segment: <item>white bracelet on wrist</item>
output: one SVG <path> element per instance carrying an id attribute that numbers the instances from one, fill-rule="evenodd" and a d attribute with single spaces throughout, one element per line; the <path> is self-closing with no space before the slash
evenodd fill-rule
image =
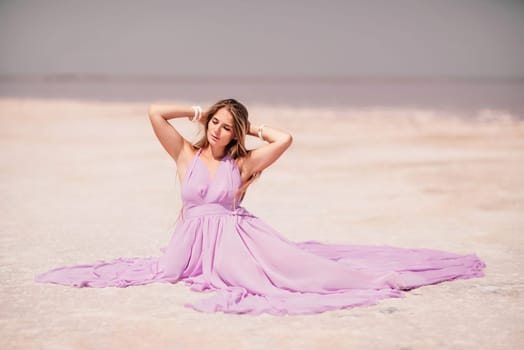
<path id="1" fill-rule="evenodd" d="M 197 105 L 192 105 L 194 106 L 191 106 L 194 111 L 194 114 L 192 118 L 189 119 L 192 121 L 199 121 L 201 117 L 202 113 L 202 111 L 201 107 Z"/>
<path id="2" fill-rule="evenodd" d="M 263 124 L 259 126 L 258 129 L 258 137 L 263 141 L 265 141 L 262 134 L 263 130 L 263 128 L 266 126 Z"/>

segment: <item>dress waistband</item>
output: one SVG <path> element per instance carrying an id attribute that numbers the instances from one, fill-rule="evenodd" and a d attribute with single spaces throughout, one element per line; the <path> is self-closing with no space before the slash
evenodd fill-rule
<path id="1" fill-rule="evenodd" d="M 238 207 L 234 210 L 217 203 L 206 203 L 198 205 L 182 207 L 181 214 L 184 219 L 190 219 L 204 216 L 219 215 L 245 216 L 250 217 L 255 217 L 250 213 L 243 207 Z"/>

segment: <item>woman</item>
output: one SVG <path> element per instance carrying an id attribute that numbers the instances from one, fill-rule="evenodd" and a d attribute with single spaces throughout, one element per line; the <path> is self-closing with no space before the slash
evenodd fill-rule
<path id="1" fill-rule="evenodd" d="M 155 133 L 163 147 L 176 162 L 183 204 L 172 238 L 161 256 L 144 258 L 118 258 L 108 262 L 57 268 L 36 276 L 36 281 L 55 283 L 80 287 L 123 287 L 159 282 L 175 283 L 182 280 L 196 291 L 214 291 L 213 296 L 185 306 L 203 312 L 247 313 L 252 314 L 269 313 L 274 315 L 319 313 L 328 310 L 375 304 L 382 298 L 404 297 L 403 291 L 426 285 L 459 278 L 482 277 L 485 265 L 475 254 L 461 255 L 437 250 L 341 244 L 325 244 L 317 241 L 291 242 L 240 205 L 249 185 L 262 171 L 275 162 L 292 143 L 292 136 L 287 132 L 264 125 L 254 126 L 249 123 L 247 109 L 235 99 L 226 99 L 217 102 L 203 113 L 199 106 L 185 107 L 174 105 L 150 105 L 149 116 Z M 184 139 L 167 120 L 186 117 L 203 125 L 204 136 L 194 145 Z M 248 151 L 244 144 L 246 135 L 259 137 L 268 144 Z"/>

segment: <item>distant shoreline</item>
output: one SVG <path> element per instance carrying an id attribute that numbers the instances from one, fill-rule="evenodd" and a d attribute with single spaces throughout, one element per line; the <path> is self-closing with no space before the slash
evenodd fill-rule
<path id="1" fill-rule="evenodd" d="M 334 77 L 292 76 L 281 77 L 269 76 L 211 76 L 201 77 L 164 75 L 141 75 L 126 76 L 91 74 L 12 75 L 0 75 L 0 97 L 9 98 L 35 98 L 70 99 L 90 101 L 142 102 L 165 101 L 195 101 L 195 103 L 213 102 L 222 98 L 236 98 L 247 105 L 260 104 L 285 107 L 312 108 L 344 108 L 348 107 L 365 108 L 372 107 L 434 109 L 454 112 L 464 115 L 475 115 L 482 110 L 494 110 L 506 113 L 524 120 L 524 78 L 516 77 L 512 79 L 483 77 L 471 78 L 449 77 L 350 77 L 346 76 Z"/>

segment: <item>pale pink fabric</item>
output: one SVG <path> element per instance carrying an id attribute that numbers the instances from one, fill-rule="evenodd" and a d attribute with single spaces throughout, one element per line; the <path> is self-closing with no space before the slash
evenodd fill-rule
<path id="1" fill-rule="evenodd" d="M 405 297 L 403 291 L 448 280 L 482 277 L 485 264 L 474 254 L 463 255 L 431 249 L 414 249 L 394 247 L 385 245 L 375 246 L 344 244 L 328 244 L 315 241 L 290 242 L 262 220 L 241 207 L 234 207 L 234 196 L 240 184 L 240 175 L 235 163 L 229 156 L 224 157 L 213 179 L 200 158 L 200 150 L 192 159 L 182 183 L 183 209 L 167 247 L 161 248 L 162 255 L 155 257 L 142 257 L 118 258 L 111 261 L 99 261 L 93 264 L 59 267 L 37 275 L 35 281 L 82 287 L 123 287 L 147 284 L 155 282 L 172 283 L 183 281 L 195 291 L 213 292 L 210 296 L 195 303 L 183 305 L 202 312 L 213 312 L 286 315 L 318 313 L 330 310 L 377 304 L 380 299 Z"/>

